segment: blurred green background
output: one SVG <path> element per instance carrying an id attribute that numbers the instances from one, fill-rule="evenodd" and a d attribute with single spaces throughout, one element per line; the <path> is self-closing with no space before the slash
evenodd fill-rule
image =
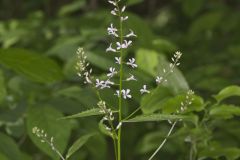
<path id="1" fill-rule="evenodd" d="M 110 23 L 115 21 L 110 12 L 113 7 L 104 0 L 0 0 L 0 160 L 44 160 L 57 159 L 54 152 L 44 144 L 39 141 L 31 132 L 32 127 L 37 126 L 44 129 L 51 135 L 56 137 L 56 145 L 62 153 L 66 153 L 67 148 L 78 138 L 85 134 L 95 132 L 99 133 L 87 142 L 71 159 L 76 160 L 100 160 L 113 159 L 113 152 L 111 139 L 100 133 L 98 123 L 101 117 L 88 118 L 65 121 L 56 119 L 65 115 L 74 114 L 96 106 L 97 98 L 92 89 L 84 85 L 77 75 L 74 66 L 76 62 L 76 51 L 79 46 L 84 48 L 93 67 L 95 77 L 102 77 L 113 64 L 114 55 L 105 54 L 105 50 L 111 40 L 107 35 L 106 30 Z M 229 160 L 240 159 L 240 121 L 236 116 L 240 115 L 239 98 L 231 98 L 223 102 L 222 100 L 231 96 L 240 96 L 240 90 L 237 86 L 230 88 L 224 98 L 213 98 L 219 91 L 228 86 L 240 84 L 240 1 L 234 0 L 122 0 L 127 6 L 127 12 L 129 19 L 126 26 L 134 30 L 138 36 L 130 50 L 126 53 L 126 57 L 135 56 L 139 67 L 134 73 L 139 79 L 138 83 L 134 83 L 129 86 L 136 90 L 144 84 L 148 84 L 152 90 L 156 87 L 154 77 L 161 73 L 164 67 L 175 51 L 180 50 L 183 54 L 180 66 L 169 79 L 169 83 L 160 89 L 159 99 L 150 100 L 154 106 L 142 108 L 143 113 L 173 113 L 165 109 L 173 104 L 179 95 L 183 95 L 190 87 L 199 95 L 194 105 L 187 113 L 198 117 L 199 121 L 192 124 L 187 123 L 179 124 L 175 132 L 166 145 L 156 158 L 166 160 L 187 160 L 194 153 L 193 159 L 206 160 L 216 159 L 221 160 Z M 162 141 L 170 126 L 167 122 L 154 123 L 132 124 L 124 125 L 123 155 L 125 160 L 145 160 Z M 150 104 L 144 101 L 150 97 L 141 99 L 137 93 L 133 92 L 134 99 L 125 103 L 124 114 L 127 115 L 141 104 Z M 102 95 L 114 109 L 117 104 L 117 98 L 113 97 L 114 89 L 103 91 Z"/>

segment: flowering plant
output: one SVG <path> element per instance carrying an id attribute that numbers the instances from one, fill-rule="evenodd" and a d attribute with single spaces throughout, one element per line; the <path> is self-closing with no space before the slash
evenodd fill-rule
<path id="1" fill-rule="evenodd" d="M 114 7 L 110 13 L 118 19 L 118 24 L 111 23 L 107 29 L 108 34 L 112 40 L 106 50 L 107 54 L 114 54 L 114 60 L 117 67 L 109 66 L 109 71 L 104 78 L 97 78 L 93 76 L 93 70 L 90 66 L 90 64 L 87 60 L 87 56 L 82 47 L 77 50 L 77 59 L 76 68 L 78 76 L 84 79 L 84 83 L 91 86 L 95 90 L 99 100 L 97 104 L 98 108 L 94 108 L 71 116 L 66 117 L 63 119 L 73 118 L 77 118 L 96 115 L 104 115 L 100 121 L 100 125 L 102 132 L 106 134 L 112 138 L 116 160 L 122 160 L 121 153 L 122 143 L 121 139 L 122 135 L 122 126 L 128 122 L 155 121 L 166 120 L 172 125 L 166 137 L 149 159 L 150 160 L 156 155 L 165 143 L 172 132 L 177 122 L 181 121 L 187 117 L 181 116 L 181 115 L 193 101 L 193 91 L 189 90 L 186 94 L 186 96 L 181 103 L 178 110 L 174 114 L 164 115 L 159 114 L 147 115 L 143 114 L 132 118 L 137 112 L 141 110 L 142 106 L 140 106 L 130 114 L 125 117 L 123 115 L 124 102 L 133 99 L 131 88 L 126 88 L 125 84 L 134 81 L 138 82 L 138 78 L 130 70 L 135 70 L 138 66 L 134 57 L 130 57 L 126 58 L 125 54 L 128 48 L 133 45 L 133 41 L 138 35 L 131 29 L 126 29 L 124 24 L 125 24 L 129 17 L 125 14 L 126 6 L 121 4 L 121 0 L 111 0 L 107 1 Z M 168 67 L 163 69 L 163 74 L 156 76 L 155 81 L 157 86 L 167 82 L 167 77 L 174 71 L 175 67 L 180 65 L 179 61 L 182 55 L 183 54 L 177 50 L 171 59 L 171 62 Z M 68 154 L 65 159 L 54 145 L 53 138 L 52 136 L 49 141 L 46 133 L 34 126 L 33 133 L 39 137 L 43 143 L 48 143 L 55 152 L 64 160 L 68 159 L 72 154 Z M 113 106 L 108 105 L 107 101 L 103 99 L 100 93 L 100 90 L 109 89 L 111 88 L 115 89 L 115 95 L 118 99 L 118 106 L 116 110 L 112 110 Z M 142 84 L 142 88 L 138 88 L 141 95 L 150 94 L 150 96 L 154 96 L 155 92 L 150 90 L 146 84 Z M 124 68 L 128 68 L 128 74 L 127 72 Z"/>

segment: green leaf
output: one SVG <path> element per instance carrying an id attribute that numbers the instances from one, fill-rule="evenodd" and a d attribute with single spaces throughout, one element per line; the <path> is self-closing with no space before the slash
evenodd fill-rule
<path id="1" fill-rule="evenodd" d="M 143 49 L 139 49 L 137 52 L 136 56 L 136 60 L 139 68 L 149 74 L 153 77 L 164 75 L 163 69 L 164 71 L 164 69 L 168 71 L 169 69 L 169 63 L 164 55 L 160 54 L 153 50 Z M 163 85 L 169 88 L 176 94 L 189 90 L 189 88 L 188 84 L 186 80 L 180 71 L 176 68 L 175 68 L 173 73 L 169 74 L 170 75 L 166 77 L 167 81 L 167 83 L 163 83 Z"/>
<path id="2" fill-rule="evenodd" d="M 69 86 L 71 87 L 64 88 L 59 90 L 55 92 L 54 96 L 58 96 L 63 97 L 63 96 L 68 98 L 76 100 L 82 104 L 82 105 L 88 107 L 97 105 L 98 99 L 95 92 L 92 88 L 81 88 L 77 86 Z"/>
<path id="3" fill-rule="evenodd" d="M 189 16 L 193 16 L 197 14 L 202 7 L 205 2 L 204 1 L 206 0 L 193 0 L 195 1 L 189 0 L 183 0 L 182 2 L 182 6 L 184 13 L 188 15 Z"/>
<path id="4" fill-rule="evenodd" d="M 4 76 L 1 70 L 0 71 L 0 105 L 1 103 L 4 99 L 6 95 L 6 90 L 4 82 Z"/>
<path id="5" fill-rule="evenodd" d="M 67 159 L 71 156 L 78 150 L 87 142 L 89 138 L 90 138 L 95 134 L 89 134 L 85 135 L 81 137 L 76 141 L 74 143 L 69 149 L 67 155 L 66 154 L 66 159 Z"/>
<path id="6" fill-rule="evenodd" d="M 0 153 L 0 159 L 3 160 L 9 160 L 7 157 Z"/>
<path id="7" fill-rule="evenodd" d="M 94 109 L 90 109 L 76 114 L 69 116 L 67 116 L 60 119 L 69 119 L 80 118 L 92 116 L 101 115 L 104 113 L 101 113 L 99 108 L 92 108 Z"/>
<path id="8" fill-rule="evenodd" d="M 136 33 L 138 37 L 135 42 L 136 42 L 135 44 L 136 46 L 140 46 L 144 48 L 152 48 L 153 45 L 152 42 L 154 39 L 154 35 L 151 29 L 147 23 L 142 18 L 135 14 L 128 12 L 130 13 L 127 13 L 129 17 L 130 17 L 126 23 L 126 28 L 130 28 Z"/>
<path id="9" fill-rule="evenodd" d="M 64 5 L 60 10 L 58 14 L 60 15 L 58 16 L 64 16 L 70 14 L 79 10 L 86 5 L 86 2 L 83 0 L 77 0 L 67 5 Z"/>
<path id="10" fill-rule="evenodd" d="M 187 94 L 182 94 L 184 95 L 179 95 L 172 98 L 167 99 L 162 105 L 161 107 L 163 112 L 164 113 L 169 114 L 174 113 L 177 111 L 175 110 L 180 110 L 181 102 L 184 102 L 186 98 L 185 99 L 186 95 Z M 187 112 L 198 111 L 202 111 L 204 108 L 204 102 L 202 98 L 198 96 L 194 95 L 192 96 L 193 100 L 192 103 L 189 105 L 188 106 L 185 112 L 185 113 Z"/>
<path id="11" fill-rule="evenodd" d="M 218 103 L 227 98 L 234 96 L 240 96 L 240 86 L 230 86 L 228 87 L 227 87 L 222 90 L 216 95 L 214 97 L 218 102 Z"/>
<path id="12" fill-rule="evenodd" d="M 95 52 L 86 52 L 87 54 L 87 58 L 90 63 L 95 66 L 99 67 L 99 68 L 104 70 L 108 70 L 110 66 L 116 66 L 116 65 L 111 59 L 104 55 L 106 54 L 103 52 L 93 53 Z"/>
<path id="13" fill-rule="evenodd" d="M 62 79 L 63 75 L 61 70 L 58 64 L 53 60 L 49 58 L 39 54 L 34 53 L 30 51 L 23 49 L 0 49 L 0 64 L 1 64 L 11 69 L 20 74 L 25 76 L 30 79 L 37 82 L 47 83 L 51 83 Z"/>
<path id="14" fill-rule="evenodd" d="M 2 157 L 5 157 L 10 160 L 21 160 L 21 154 L 20 150 L 19 150 L 17 145 L 11 137 L 9 137 L 6 135 L 2 133 L 0 133 L 0 154 L 2 154 Z"/>
<path id="15" fill-rule="evenodd" d="M 67 121 L 60 121 L 56 120 L 63 116 L 62 113 L 61 113 L 55 109 L 50 107 L 51 106 L 42 106 L 40 107 L 33 107 L 28 110 L 27 115 L 27 128 L 28 134 L 35 145 L 48 155 L 52 157 L 54 159 L 58 159 L 58 155 L 54 152 L 52 150 L 50 146 L 45 143 L 42 143 L 38 137 L 32 133 L 32 129 L 33 127 L 37 127 L 44 130 L 47 134 L 49 137 L 53 137 L 54 139 L 54 144 L 58 150 L 62 153 L 63 153 L 67 146 L 71 131 L 72 125 Z"/>
<path id="16" fill-rule="evenodd" d="M 104 123 L 103 118 L 99 123 L 99 129 L 101 132 L 102 133 L 107 136 L 112 137 L 112 135 L 111 131 L 110 131 L 106 129 L 106 125 Z M 117 138 L 116 136 L 115 138 Z"/>
<path id="17" fill-rule="evenodd" d="M 225 12 L 219 11 L 215 11 L 211 12 L 208 12 L 197 19 L 193 22 L 190 28 L 189 33 L 189 37 L 190 41 L 192 37 L 193 40 L 195 36 L 196 38 L 198 34 L 202 34 L 202 32 L 210 31 L 214 29 L 214 28 L 218 26 L 222 19 L 224 14 L 223 13 Z"/>
<path id="18" fill-rule="evenodd" d="M 214 117 L 216 118 L 225 119 L 229 119 L 234 117 L 235 116 L 240 116 L 240 107 L 232 105 L 228 105 L 224 104 L 223 105 L 219 105 L 215 106 L 210 110 L 209 114 Z"/>
<path id="19" fill-rule="evenodd" d="M 170 89 L 162 86 L 158 86 L 157 88 L 151 91 L 151 93 L 144 96 L 141 101 L 141 110 L 142 110 L 144 114 L 150 114 L 160 109 L 161 109 L 162 105 L 163 104 L 170 98 L 174 96 L 174 92 L 173 94 Z"/>
<path id="20" fill-rule="evenodd" d="M 177 50 L 177 46 L 172 42 L 165 39 L 157 38 L 159 39 L 154 39 L 153 44 L 156 50 L 164 53 L 171 53 L 171 54 L 175 52 Z"/>
<path id="21" fill-rule="evenodd" d="M 160 56 L 155 51 L 151 50 L 143 49 L 139 49 L 138 51 L 137 49 L 136 57 L 136 61 L 138 65 L 138 67 L 147 73 L 148 73 L 153 76 L 156 76 L 157 74 L 157 67 L 159 63 L 158 57 Z"/>
<path id="22" fill-rule="evenodd" d="M 235 160 L 239 158 L 240 156 L 240 149 L 235 147 L 231 147 L 221 146 L 217 143 L 214 143 L 210 144 L 208 148 L 201 151 L 200 150 L 199 157 L 200 159 L 205 158 L 211 158 L 209 157 L 216 159 L 217 159 L 224 156 L 225 158 L 226 156 L 227 160 Z"/>
<path id="23" fill-rule="evenodd" d="M 191 116 L 179 115 L 171 115 L 163 114 L 159 114 L 155 113 L 157 114 L 143 115 L 137 116 L 131 119 L 129 119 L 122 122 L 145 122 L 158 121 L 173 120 L 186 120 L 191 121 L 196 120 L 196 117 Z"/>

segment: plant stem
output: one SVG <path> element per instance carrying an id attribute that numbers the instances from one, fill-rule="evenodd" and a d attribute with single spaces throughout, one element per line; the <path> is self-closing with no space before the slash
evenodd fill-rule
<path id="1" fill-rule="evenodd" d="M 192 160 L 196 160 L 197 158 L 197 153 L 196 144 L 195 140 L 192 142 L 191 143 L 190 156 L 190 158 L 188 159 Z"/>
<path id="2" fill-rule="evenodd" d="M 117 160 L 118 153 L 117 155 L 118 152 L 117 151 L 117 144 L 116 140 L 117 134 L 115 129 L 114 129 L 112 121 L 109 121 L 109 123 L 111 127 L 113 135 L 112 137 L 114 145 L 115 159 Z"/>
<path id="3" fill-rule="evenodd" d="M 118 103 L 119 111 L 119 124 L 122 120 L 122 97 L 123 81 L 123 50 L 121 47 L 120 52 L 120 70 L 119 87 L 119 105 Z M 121 136 L 122 128 L 120 125 L 118 132 L 118 136 L 117 140 L 118 152 L 117 160 L 121 160 Z M 120 40 L 120 44 L 124 43 L 123 42 L 123 24 L 121 18 L 121 13 L 120 9 L 118 5 L 118 4 L 117 2 L 117 7 L 119 11 L 119 24 Z"/>
<path id="4" fill-rule="evenodd" d="M 156 155 L 166 142 L 169 137 L 171 134 L 177 122 L 176 120 L 172 125 L 166 137 L 160 145 L 156 150 L 151 156 L 148 160 L 152 160 L 155 155 Z"/>
<path id="5" fill-rule="evenodd" d="M 130 118 L 141 109 L 141 106 L 139 107 L 133 111 L 130 115 L 125 118 L 124 119 L 124 120 L 122 121 L 127 120 Z"/>
<path id="6" fill-rule="evenodd" d="M 114 146 L 115 158 L 117 160 L 118 158 L 117 144 L 116 139 L 113 137 Z"/>

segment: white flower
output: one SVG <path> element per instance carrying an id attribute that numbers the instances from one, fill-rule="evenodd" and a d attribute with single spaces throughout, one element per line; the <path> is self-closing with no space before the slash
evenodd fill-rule
<path id="1" fill-rule="evenodd" d="M 121 122 L 117 125 L 116 130 L 117 130 L 122 126 L 122 122 Z"/>
<path id="2" fill-rule="evenodd" d="M 109 0 L 108 2 L 113 5 L 116 6 L 118 4 L 114 1 Z"/>
<path id="3" fill-rule="evenodd" d="M 137 79 L 133 76 L 135 75 L 130 74 L 130 77 L 125 80 L 128 81 L 137 81 Z"/>
<path id="4" fill-rule="evenodd" d="M 116 52 L 116 49 L 112 48 L 112 42 L 110 45 L 106 50 L 106 52 Z"/>
<path id="5" fill-rule="evenodd" d="M 124 49 L 128 48 L 132 43 L 132 42 L 130 39 L 129 41 L 125 40 L 124 41 L 122 44 L 119 42 L 115 43 L 117 44 L 117 50 L 122 49 L 120 48 Z"/>
<path id="6" fill-rule="evenodd" d="M 92 84 L 92 82 L 89 77 L 86 76 L 85 79 L 85 83 Z"/>
<path id="7" fill-rule="evenodd" d="M 116 90 L 116 93 L 113 95 L 118 95 L 116 96 L 120 97 L 120 93 L 119 90 Z"/>
<path id="8" fill-rule="evenodd" d="M 129 41 L 125 40 L 124 41 L 123 45 L 122 43 L 122 48 L 128 48 L 132 43 L 132 41 L 130 39 Z"/>
<path id="9" fill-rule="evenodd" d="M 100 81 L 99 79 L 96 79 L 96 87 L 99 88 L 97 87 L 102 87 L 104 85 L 104 81 Z"/>
<path id="10" fill-rule="evenodd" d="M 130 33 L 125 36 L 125 37 L 129 38 L 130 37 L 137 37 L 137 36 L 130 28 Z"/>
<path id="11" fill-rule="evenodd" d="M 180 59 L 182 55 L 183 54 L 179 51 L 175 52 L 174 56 L 176 59 Z"/>
<path id="12" fill-rule="evenodd" d="M 121 64 L 121 57 L 115 57 L 116 62 L 114 63 L 118 64 Z"/>
<path id="13" fill-rule="evenodd" d="M 116 16 L 118 11 L 117 7 L 116 9 L 115 7 L 111 12 L 111 14 Z"/>
<path id="14" fill-rule="evenodd" d="M 135 64 L 135 60 L 136 59 L 132 58 L 128 60 L 130 61 L 125 64 L 132 66 L 130 67 L 135 68 L 137 67 L 137 64 Z"/>
<path id="15" fill-rule="evenodd" d="M 123 6 L 122 10 L 120 11 L 123 13 L 125 11 L 126 7 L 127 6 Z"/>
<path id="16" fill-rule="evenodd" d="M 128 18 L 128 16 L 124 16 L 126 17 L 121 17 L 121 21 L 126 21 Z"/>
<path id="17" fill-rule="evenodd" d="M 96 79 L 96 87 L 102 89 L 106 88 L 110 88 L 110 85 L 113 85 L 115 83 L 110 81 L 111 80 L 102 81 L 98 80 L 100 79 Z"/>
<path id="18" fill-rule="evenodd" d="M 116 28 L 114 28 L 112 23 L 111 22 L 110 27 L 107 28 L 109 36 L 110 35 L 115 35 L 113 36 L 118 37 L 118 34 L 116 32 L 119 30 Z"/>
<path id="19" fill-rule="evenodd" d="M 125 91 L 123 88 L 122 93 L 124 99 L 131 98 L 133 97 L 128 93 L 130 93 L 130 89 L 126 89 Z"/>
<path id="20" fill-rule="evenodd" d="M 163 79 L 163 77 L 161 77 L 157 76 L 156 81 L 157 83 L 161 83 Z"/>
<path id="21" fill-rule="evenodd" d="M 145 84 L 144 86 L 143 84 L 143 88 L 141 89 L 140 90 L 141 94 L 148 93 L 150 93 L 149 89 L 148 91 Z"/>
<path id="22" fill-rule="evenodd" d="M 113 82 L 108 79 L 108 81 L 107 79 L 104 83 L 104 88 L 110 88 L 110 85 L 113 85 L 115 83 Z"/>
<path id="23" fill-rule="evenodd" d="M 115 71 L 115 68 L 111 67 L 110 66 L 109 71 L 111 72 L 106 75 L 111 78 L 112 77 L 116 74 L 117 74 L 117 71 Z"/>
<path id="24" fill-rule="evenodd" d="M 117 50 L 121 49 L 122 47 L 122 46 L 120 42 L 116 42 L 117 46 Z"/>

